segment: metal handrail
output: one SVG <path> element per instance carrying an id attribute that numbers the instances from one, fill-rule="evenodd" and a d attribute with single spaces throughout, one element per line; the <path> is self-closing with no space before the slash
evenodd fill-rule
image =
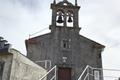
<path id="1" fill-rule="evenodd" d="M 88 64 L 78 79 L 79 80 L 81 80 L 82 77 L 86 71 L 89 67 L 89 66 Z"/>
<path id="2" fill-rule="evenodd" d="M 90 73 L 88 71 L 89 68 L 93 70 L 93 69 L 97 69 L 98 68 L 94 68 L 89 65 L 87 65 L 78 79 L 79 80 L 81 80 L 82 77 L 85 73 L 87 70 L 87 73 L 84 79 L 88 78 L 86 77 L 89 76 Z"/>
<path id="3" fill-rule="evenodd" d="M 86 79 L 89 75 L 89 74 L 88 72 L 84 79 L 85 80 L 86 80 Z"/>
<path id="4" fill-rule="evenodd" d="M 55 74 L 54 76 L 49 80 L 53 80 L 55 78 Z"/>
<path id="5" fill-rule="evenodd" d="M 94 76 L 94 75 L 89 73 L 89 69 L 94 70 L 95 69 L 100 70 L 104 70 L 101 68 L 95 68 L 89 65 L 87 65 L 78 79 L 79 80 L 81 80 L 82 77 L 85 73 L 87 70 L 87 73 L 84 78 L 84 80 L 88 77 L 88 79 L 90 74 L 90 76 Z"/>
<path id="6" fill-rule="evenodd" d="M 102 74 L 101 76 L 100 74 L 99 76 L 100 80 L 104 80 L 104 77 L 113 78 L 118 79 L 119 80 L 119 76 L 112 76 L 114 75 L 110 76 L 105 76 L 104 74 L 103 76 L 103 70 L 108 71 L 119 71 L 120 73 L 120 70 L 114 69 L 109 69 L 97 68 L 87 65 L 84 69 L 83 71 L 78 79 L 79 80 L 87 80 L 85 79 L 89 80 L 89 76 L 93 77 L 95 77 L 95 73 L 94 75 L 93 70 L 98 70 L 102 72 L 101 74 Z M 92 74 L 91 72 L 92 70 Z M 95 79 L 96 78 L 94 78 L 94 79 Z"/>
<path id="7" fill-rule="evenodd" d="M 57 66 L 54 66 L 52 69 L 47 72 L 44 76 L 39 79 L 40 80 L 44 79 L 47 75 L 55 69 L 55 74 L 52 78 L 54 77 L 55 79 L 56 80 L 56 70 Z"/>

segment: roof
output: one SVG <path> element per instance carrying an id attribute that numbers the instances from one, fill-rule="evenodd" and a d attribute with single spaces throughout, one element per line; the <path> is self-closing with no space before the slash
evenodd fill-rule
<path id="1" fill-rule="evenodd" d="M 89 41 L 94 44 L 95 47 L 98 48 L 105 48 L 105 46 L 99 43 L 88 38 L 84 36 L 81 35 L 79 36 Z"/>

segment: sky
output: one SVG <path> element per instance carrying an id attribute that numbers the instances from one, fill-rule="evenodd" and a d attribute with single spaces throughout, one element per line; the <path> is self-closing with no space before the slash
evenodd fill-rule
<path id="1" fill-rule="evenodd" d="M 78 5 L 82 6 L 79 12 L 79 25 L 82 29 L 81 28 L 80 34 L 84 36 L 102 44 L 106 46 L 106 47 L 102 53 L 103 67 L 106 68 L 111 68 L 120 69 L 120 61 L 119 63 L 120 57 L 120 51 L 119 53 L 120 47 L 120 8 L 119 10 L 120 7 L 119 2 L 120 4 L 120 0 L 78 0 Z M 50 3 L 54 2 L 53 1 L 53 0 L 10 0 L 0 0 L 0 36 L 4 37 L 11 45 L 12 43 L 12 47 L 18 50 L 24 54 L 26 54 L 25 41 L 27 39 L 30 37 L 32 37 L 44 34 L 45 33 L 50 32 L 48 27 L 51 23 L 51 14 Z M 71 2 L 74 4 L 74 0 L 68 0 Z M 57 2 L 60 1 L 62 0 L 57 0 Z"/>

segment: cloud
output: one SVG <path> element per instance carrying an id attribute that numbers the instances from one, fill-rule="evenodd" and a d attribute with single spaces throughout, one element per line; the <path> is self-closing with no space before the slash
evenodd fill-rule
<path id="1" fill-rule="evenodd" d="M 8 40 L 9 40 L 10 43 L 13 44 L 13 47 L 19 50 L 24 53 L 25 53 L 26 49 L 25 51 L 24 41 L 27 37 L 28 39 L 29 34 L 35 33 L 36 32 L 42 29 L 43 28 L 48 26 L 49 23 L 50 25 L 50 16 L 48 17 L 47 15 L 51 15 L 48 13 L 51 13 L 46 11 L 48 10 L 43 10 L 45 9 L 41 7 L 45 7 L 47 4 L 44 5 L 37 1 L 41 1 L 39 0 L 27 0 L 24 2 L 24 0 L 0 0 L 0 36 L 6 37 L 4 38 Z M 49 22 L 47 23 L 47 25 L 45 21 Z M 27 1 L 30 1 L 28 4 Z M 43 14 L 45 15 L 47 16 L 43 16 Z M 31 2 L 34 1 L 33 2 L 33 3 Z M 44 0 L 43 2 L 45 2 Z M 29 4 L 31 3 L 33 4 Z"/>
<path id="2" fill-rule="evenodd" d="M 104 37 L 103 40 L 104 41 L 107 39 L 105 38 L 113 39 L 117 39 L 119 38 L 120 40 L 120 37 L 117 36 L 117 34 L 120 34 L 120 26 L 119 28 L 120 24 L 119 21 L 120 13 L 119 15 L 120 11 L 119 7 L 120 7 L 119 3 L 120 1 L 118 0 L 115 1 L 111 0 L 107 1 L 109 0 L 101 0 L 97 1 L 99 0 L 95 1 L 93 0 L 91 1 L 87 0 L 88 3 L 84 3 L 83 6 L 82 13 L 80 13 L 82 17 L 82 19 L 80 18 L 82 22 L 81 24 L 83 25 L 83 29 L 85 25 L 86 30 L 88 30 L 89 33 L 90 32 L 94 32 L 94 34 L 97 34 L 93 36 L 97 37 L 97 36 L 101 37 L 99 38 Z M 82 33 L 86 32 L 87 32 L 87 31 L 85 31 Z M 82 21 L 83 20 L 85 21 Z"/>
<path id="3" fill-rule="evenodd" d="M 34 11 L 41 8 L 41 5 L 40 0 L 7 0 L 4 2 L 8 2 L 12 4 L 13 5 L 20 5 L 25 8 L 29 10 L 34 10 Z"/>

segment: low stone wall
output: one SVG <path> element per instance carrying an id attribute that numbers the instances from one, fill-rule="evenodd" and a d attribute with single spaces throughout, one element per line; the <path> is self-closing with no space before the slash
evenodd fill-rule
<path id="1" fill-rule="evenodd" d="M 46 70 L 36 64 L 23 55 L 18 51 L 14 49 L 10 49 L 9 52 L 1 53 L 0 54 L 0 80 L 39 80 L 46 72 Z"/>

